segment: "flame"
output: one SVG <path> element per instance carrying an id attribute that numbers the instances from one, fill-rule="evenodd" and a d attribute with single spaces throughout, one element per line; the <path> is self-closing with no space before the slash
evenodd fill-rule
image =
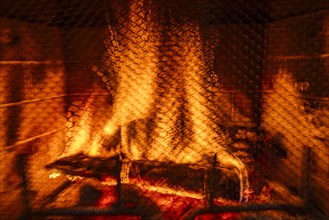
<path id="1" fill-rule="evenodd" d="M 197 22 L 189 21 L 182 23 L 174 22 L 168 26 L 164 27 L 159 23 L 151 19 L 150 11 L 145 10 L 142 1 L 131 2 L 127 19 L 122 24 L 121 29 L 116 32 L 115 28 L 110 26 L 108 32 L 110 36 L 106 43 L 113 71 L 117 74 L 118 82 L 112 112 L 110 119 L 99 134 L 92 135 L 90 123 L 92 111 L 89 105 L 94 101 L 92 96 L 86 105 L 84 114 L 78 125 L 80 129 L 74 135 L 67 153 L 82 151 L 87 154 L 95 156 L 101 147 L 102 136 L 110 137 L 114 135 L 120 130 L 121 138 L 119 153 L 123 152 L 130 160 L 155 160 L 159 162 L 167 161 L 196 164 L 216 155 L 216 160 L 223 166 L 236 170 L 241 183 L 241 200 L 245 191 L 248 191 L 248 174 L 245 166 L 239 159 L 232 156 L 226 149 L 227 137 L 217 124 L 221 118 L 212 111 L 213 103 L 209 100 L 210 92 L 206 89 L 209 85 L 206 78 L 209 74 L 209 68 L 206 63 L 207 59 L 204 54 L 204 46 L 201 36 L 201 31 Z M 144 124 L 146 119 L 152 119 L 155 125 L 154 131 L 146 128 Z M 92 136 L 92 145 L 87 145 Z M 118 42 L 119 32 L 122 39 Z"/>
<path id="2" fill-rule="evenodd" d="M 92 123 L 93 110 L 92 106 L 95 96 L 91 95 L 87 100 L 85 105 L 78 114 L 82 116 L 81 117 L 75 126 L 73 119 L 68 121 L 66 127 L 71 128 L 67 134 L 68 136 L 68 146 L 60 157 L 66 157 L 66 156 L 78 153 L 83 152 L 89 155 L 96 155 L 99 150 L 99 146 L 95 143 L 100 140 L 100 136 L 92 137 L 93 131 Z M 68 113 L 69 115 L 73 113 Z"/>
<path id="3" fill-rule="evenodd" d="M 62 174 L 57 170 L 53 170 L 49 175 L 49 179 L 54 179 L 60 176 Z"/>
<path id="4" fill-rule="evenodd" d="M 127 143 L 128 135 L 125 128 L 131 122 L 140 118 L 144 118 L 149 114 L 151 106 L 154 100 L 153 96 L 155 87 L 154 83 L 156 75 L 156 65 L 157 60 L 156 49 L 156 38 L 160 35 L 148 30 L 155 24 L 146 22 L 149 16 L 143 9 L 143 3 L 139 1 L 131 4 L 130 9 L 129 18 L 126 24 L 127 33 L 124 34 L 124 45 L 119 44 L 115 37 L 108 39 L 106 43 L 110 54 L 114 62 L 112 64 L 114 71 L 118 73 L 118 80 L 119 82 L 112 111 L 113 113 L 110 120 L 106 123 L 103 129 L 95 131 L 93 125 L 94 103 L 95 95 L 90 96 L 83 107 L 77 114 L 82 116 L 77 122 L 73 120 L 67 122 L 67 127 L 74 129 L 67 133 L 68 139 L 68 143 L 64 153 L 60 156 L 63 157 L 82 152 L 87 155 L 94 156 L 98 156 L 102 147 L 103 137 L 105 136 L 109 137 L 114 135 L 121 128 L 121 147 L 126 149 L 130 148 Z M 109 27 L 109 36 L 116 35 L 115 30 Z M 137 148 L 133 148 L 136 149 L 132 156 L 138 154 Z M 73 116 L 69 115 L 69 118 Z"/>
<path id="5" fill-rule="evenodd" d="M 124 36 L 127 42 L 127 45 L 121 45 L 113 39 L 110 43 L 113 46 L 118 45 L 120 49 L 114 49 L 109 46 L 108 49 L 114 60 L 116 60 L 115 71 L 118 73 L 119 83 L 115 100 L 113 114 L 111 119 L 106 125 L 104 130 L 106 135 L 112 135 L 118 129 L 127 125 L 128 123 L 140 118 L 145 118 L 149 113 L 154 99 L 153 97 L 155 85 L 157 54 L 156 45 L 157 39 L 159 34 L 152 30 L 153 23 L 148 21 L 146 12 L 143 9 L 143 4 L 140 0 L 139 2 L 133 2 L 130 6 L 129 18 L 126 24 L 127 33 Z M 122 50 L 122 53 L 117 52 Z"/>
<path id="6" fill-rule="evenodd" d="M 271 133 L 281 132 L 282 134 L 289 135 L 288 140 L 293 140 L 294 144 L 301 146 L 317 146 L 320 142 L 314 136 L 318 136 L 323 138 L 328 135 L 316 128 L 313 124 L 308 121 L 303 109 L 302 95 L 296 90 L 294 79 L 291 74 L 286 71 L 288 70 L 281 70 L 281 73 L 275 78 L 275 82 L 273 86 L 273 92 L 264 95 L 264 114 L 263 120 L 266 130 Z"/>
<path id="7" fill-rule="evenodd" d="M 310 147 L 316 153 L 319 158 L 316 165 L 325 172 L 329 172 L 326 162 L 329 156 L 325 149 L 327 148 L 325 144 L 321 139 L 328 137 L 328 130 L 314 125 L 304 110 L 304 106 L 301 94 L 297 90 L 295 86 L 295 81 L 291 74 L 285 69 L 280 69 L 279 74 L 274 78 L 273 91 L 264 93 L 263 98 L 263 110 L 262 121 L 263 127 L 272 137 L 280 138 L 281 143 L 287 151 L 289 156 L 285 159 L 280 161 L 278 165 L 283 167 L 277 169 L 278 174 L 284 176 L 283 181 L 290 177 L 287 184 L 291 184 L 292 181 L 295 184 L 301 184 L 302 179 L 302 175 L 305 147 Z M 289 174 L 284 173 L 289 171 Z M 312 117 L 316 117 L 314 114 Z"/>

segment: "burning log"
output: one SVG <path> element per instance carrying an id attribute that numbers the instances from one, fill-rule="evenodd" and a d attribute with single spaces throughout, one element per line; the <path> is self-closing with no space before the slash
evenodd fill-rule
<path id="1" fill-rule="evenodd" d="M 73 176 L 77 176 L 91 178 L 97 178 L 99 179 L 104 176 L 111 175 L 116 176 L 119 169 L 119 165 L 117 162 L 117 157 L 107 158 L 102 158 L 98 157 L 98 158 L 89 157 L 83 154 L 77 154 L 71 156 L 65 157 L 58 160 L 53 163 L 47 165 L 46 168 L 51 169 L 57 169 L 65 174 Z"/>
<path id="2" fill-rule="evenodd" d="M 78 154 L 63 158 L 45 166 L 49 169 L 57 169 L 70 176 L 77 176 L 89 178 L 94 178 L 102 180 L 108 178 L 115 179 L 122 170 L 123 164 L 129 164 L 130 168 L 128 172 L 129 183 L 151 189 L 155 187 L 170 188 L 173 193 L 181 191 L 189 192 L 197 195 L 201 198 L 208 198 L 210 193 L 215 198 L 225 198 L 235 200 L 239 198 L 239 181 L 233 171 L 227 169 L 209 166 L 203 166 L 192 164 L 180 164 L 172 162 L 141 161 L 130 161 L 126 159 L 122 160 L 117 156 L 109 158 L 91 157 L 82 154 Z"/>

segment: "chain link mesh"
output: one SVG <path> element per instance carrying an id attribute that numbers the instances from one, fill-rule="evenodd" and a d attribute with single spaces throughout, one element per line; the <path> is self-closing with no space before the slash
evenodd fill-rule
<path id="1" fill-rule="evenodd" d="M 243 201 L 251 205 L 284 204 L 316 208 L 311 215 L 322 216 L 327 215 L 329 194 L 328 131 L 328 84 L 329 6 L 324 0 L 312 5 L 277 0 L 269 1 L 189 1 L 141 0 L 53 1 L 35 0 L 12 3 L 4 1 L 0 17 L 1 75 L 0 97 L 1 125 L 1 183 L 0 188 L 3 219 L 17 218 L 25 215 L 38 213 L 45 218 L 74 219 L 76 215 L 104 215 L 99 208 L 112 208 L 119 211 L 122 218 L 169 219 L 187 218 L 200 209 L 229 205 L 240 207 Z M 269 218 L 296 219 L 292 214 L 279 211 L 251 212 L 232 212 L 200 215 L 195 219 L 250 219 Z M 85 217 L 92 220 L 106 217 Z"/>

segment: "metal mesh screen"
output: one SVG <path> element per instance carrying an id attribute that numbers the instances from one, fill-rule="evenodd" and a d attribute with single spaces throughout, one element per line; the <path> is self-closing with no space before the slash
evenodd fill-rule
<path id="1" fill-rule="evenodd" d="M 305 217 L 324 217 L 327 213 L 329 163 L 328 159 L 328 18 L 328 4 L 325 0 L 311 5 L 278 0 L 268 1 L 187 1 L 143 0 L 53 1 L 35 0 L 30 2 L 20 1 L 13 3 L 4 1 L 1 13 L 1 70 L 0 103 L 1 119 L 1 186 L 1 209 L 4 219 L 12 218 L 81 219 L 166 219 L 293 219 Z"/>

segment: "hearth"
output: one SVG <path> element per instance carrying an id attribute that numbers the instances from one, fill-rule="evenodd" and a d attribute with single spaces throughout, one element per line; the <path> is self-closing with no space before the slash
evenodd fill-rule
<path id="1" fill-rule="evenodd" d="M 0 19 L 1 71 L 1 162 L 0 189 L 2 206 L 0 210 L 4 219 L 258 219 L 289 219 L 322 218 L 328 217 L 329 179 L 328 131 L 329 9 L 328 1 L 318 1 L 311 4 L 307 1 L 259 0 L 246 1 L 208 0 L 116 0 L 56 1 L 34 0 L 30 1 L 5 1 Z"/>

